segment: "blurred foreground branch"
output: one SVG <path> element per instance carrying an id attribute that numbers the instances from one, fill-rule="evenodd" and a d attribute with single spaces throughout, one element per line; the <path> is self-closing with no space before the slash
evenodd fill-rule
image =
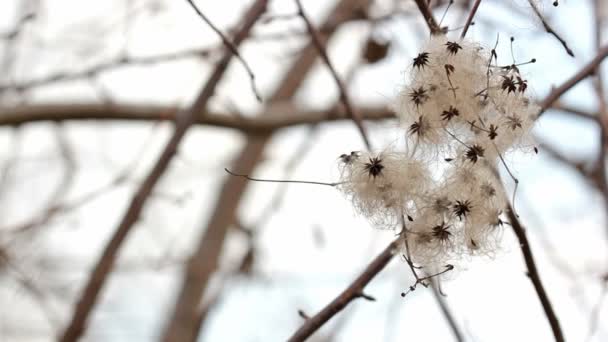
<path id="1" fill-rule="evenodd" d="M 150 172 L 134 195 L 128 208 L 114 234 L 111 238 L 94 268 L 78 301 L 72 317 L 61 338 L 62 342 L 75 341 L 81 337 L 86 325 L 90 313 L 98 300 L 99 294 L 113 267 L 120 248 L 134 225 L 138 220 L 146 201 L 151 194 L 156 184 L 164 173 L 187 131 L 195 122 L 196 113 L 204 111 L 210 98 L 214 93 L 216 88 L 223 76 L 233 55 L 231 51 L 227 49 L 224 56 L 218 63 L 190 109 L 177 117 L 173 134 Z M 243 18 L 243 26 L 235 36 L 234 43 L 237 47 L 246 38 L 256 21 L 266 10 L 267 0 L 258 0 L 252 5 Z"/>

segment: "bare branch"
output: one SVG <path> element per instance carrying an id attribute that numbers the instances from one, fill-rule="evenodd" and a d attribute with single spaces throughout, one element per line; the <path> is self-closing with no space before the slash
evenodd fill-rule
<path id="1" fill-rule="evenodd" d="M 556 342 L 565 342 L 564 337 L 560 326 L 559 321 L 540 278 L 525 230 L 518 219 L 513 212 L 512 208 L 509 208 L 508 213 L 509 220 L 520 245 L 520 248 L 522 252 L 527 269 L 527 274 L 533 285 L 540 300 L 552 330 Z"/>
<path id="2" fill-rule="evenodd" d="M 439 288 L 439 282 L 431 279 L 431 284 L 432 294 L 448 324 L 457 342 L 461 342 L 465 341 L 464 336 L 458 325 L 454 316 L 442 294 Z"/>
<path id="3" fill-rule="evenodd" d="M 475 2 L 472 7 L 466 22 L 462 30 L 460 37 L 462 39 L 465 37 L 467 32 L 473 21 L 473 19 L 481 2 L 481 0 L 475 0 Z"/>
<path id="4" fill-rule="evenodd" d="M 151 56 L 139 57 L 121 56 L 86 68 L 80 71 L 74 72 L 66 72 L 62 71 L 53 73 L 49 75 L 16 83 L 0 84 L 0 92 L 12 89 L 19 91 L 23 91 L 31 88 L 50 85 L 60 82 L 64 82 L 78 80 L 98 75 L 104 72 L 127 66 L 145 66 L 160 63 L 176 61 L 188 58 L 198 57 L 202 58 L 210 56 L 212 52 L 216 50 L 215 46 L 208 48 L 196 48 Z"/>
<path id="5" fill-rule="evenodd" d="M 597 69 L 602 62 L 608 55 L 608 44 L 599 50 L 597 55 L 577 73 L 558 87 L 552 90 L 544 100 L 539 103 L 541 107 L 540 115 L 546 110 L 565 93 L 585 78 L 595 73 Z"/>
<path id="6" fill-rule="evenodd" d="M 248 183 L 240 177 L 228 177 L 222 186 L 210 218 L 199 241 L 195 251 L 188 262 L 173 312 L 163 334 L 163 341 L 195 341 L 199 333 L 197 329 L 200 323 L 196 321 L 202 298 L 206 291 L 210 278 L 217 268 L 220 254 L 223 249 L 223 242 L 230 226 L 234 224 L 239 202 L 247 188 Z M 314 65 L 319 52 L 311 42 L 302 51 L 292 66 L 291 70 L 284 75 L 277 90 L 273 95 L 270 102 L 279 102 L 291 100 Z M 254 135 L 250 135 L 246 144 L 236 157 L 232 168 L 247 174 L 253 173 L 256 166 L 262 158 L 266 147 L 272 138 L 271 130 Z M 323 37 L 323 42 L 339 28 L 333 24 L 353 16 L 353 12 L 361 6 L 369 4 L 369 0 L 340 0 L 331 11 L 329 16 L 321 27 L 327 29 L 327 34 Z"/>
<path id="7" fill-rule="evenodd" d="M 344 106 L 346 111 L 358 128 L 366 146 L 370 151 L 372 147 L 360 117 L 352 105 L 345 87 L 342 81 L 329 58 L 326 50 L 322 43 L 318 33 L 305 13 L 300 0 L 295 0 L 298 8 L 298 13 L 305 23 L 308 31 L 314 44 L 318 50 L 319 54 L 331 73 L 340 91 L 340 99 Z"/>
<path id="8" fill-rule="evenodd" d="M 547 32 L 548 33 L 552 35 L 562 44 L 566 51 L 570 56 L 574 57 L 574 53 L 573 52 L 568 46 L 564 39 L 559 36 L 548 23 L 544 17 L 542 15 L 536 4 L 535 4 L 533 0 L 528 0 L 528 1 L 534 12 L 539 19 L 542 23 L 544 27 Z"/>
<path id="9" fill-rule="evenodd" d="M 251 181 L 264 182 L 283 183 L 306 184 L 317 185 L 321 185 L 333 187 L 340 184 L 342 183 L 336 183 L 320 182 L 312 181 L 290 180 L 265 179 L 249 177 L 251 176 L 244 174 L 240 174 L 233 172 L 226 168 L 224 170 L 232 176 L 241 177 Z"/>
<path id="10" fill-rule="evenodd" d="M 255 76 L 252 70 L 238 51 L 237 47 L 212 23 L 199 9 L 192 0 L 186 0 L 191 6 L 197 14 L 221 39 L 223 43 L 241 63 L 244 67 L 249 76 L 252 90 L 256 98 L 259 102 L 263 102 L 261 96 L 255 85 Z"/>
<path id="11" fill-rule="evenodd" d="M 443 32 L 441 28 L 438 24 L 433 15 L 426 1 L 424 0 L 414 0 L 418 6 L 419 10 L 428 26 L 430 31 L 432 35 L 442 34 Z"/>
<path id="12" fill-rule="evenodd" d="M 64 342 L 76 342 L 85 330 L 89 315 L 98 300 L 99 294 L 114 265 L 119 250 L 133 226 L 138 220 L 147 199 L 153 191 L 154 187 L 163 174 L 177 150 L 182 139 L 187 131 L 195 122 L 196 113 L 203 111 L 223 76 L 233 55 L 229 48 L 219 62 L 193 104 L 188 111 L 177 117 L 175 131 L 148 175 L 135 194 L 115 233 L 111 238 L 94 268 L 78 301 L 72 317 L 60 340 Z M 267 0 L 257 0 L 245 15 L 243 21 L 243 26 L 235 36 L 234 44 L 238 45 L 246 38 L 256 21 L 266 10 Z"/>
<path id="13" fill-rule="evenodd" d="M 304 341 L 334 316 L 345 308 L 353 299 L 361 298 L 365 287 L 377 274 L 385 268 L 392 259 L 394 255 L 394 251 L 397 246 L 397 241 L 394 241 L 385 248 L 383 252 L 374 259 L 365 269 L 343 292 L 324 308 L 320 312 L 306 320 L 304 324 L 290 337 L 289 342 Z"/>
<path id="14" fill-rule="evenodd" d="M 589 112 L 579 108 L 557 101 L 552 104 L 550 108 L 570 114 L 579 118 L 593 121 L 597 122 L 598 116 L 596 113 Z"/>
<path id="15" fill-rule="evenodd" d="M 7 108 L 0 108 L 0 126 L 17 126 L 29 123 L 44 121 L 99 120 L 159 121 L 172 121 L 176 119 L 179 109 L 175 107 L 165 106 L 117 104 L 50 104 L 27 105 Z M 198 112 L 195 117 L 196 124 L 206 125 L 237 130 L 247 134 L 261 134 L 299 125 L 314 124 L 350 119 L 342 112 L 334 109 L 315 111 L 299 111 L 291 105 L 286 106 L 281 103 L 277 103 L 268 107 L 264 114 L 253 117 L 240 117 L 231 113 L 221 113 L 206 111 Z M 395 114 L 386 107 L 364 107 L 359 109 L 362 120 L 372 120 L 395 119 Z"/>
<path id="16" fill-rule="evenodd" d="M 596 333 L 600 325 L 599 321 L 601 310 L 605 300 L 608 295 L 608 274 L 605 274 L 601 280 L 601 288 L 599 296 L 592 310 L 590 319 L 591 323 L 589 328 L 589 332 L 587 337 L 587 341 L 591 340 L 591 339 Z"/>

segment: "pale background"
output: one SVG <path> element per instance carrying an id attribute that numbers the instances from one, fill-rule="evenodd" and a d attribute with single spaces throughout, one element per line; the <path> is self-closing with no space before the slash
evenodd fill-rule
<path id="1" fill-rule="evenodd" d="M 11 259 L 10 266 L 0 264 L 0 341 L 51 341 L 62 331 L 89 271 L 121 217 L 133 191 L 155 159 L 173 129 L 170 123 L 111 121 L 69 121 L 59 125 L 43 122 L 0 128 L 0 243 Z M 291 335 L 302 322 L 297 309 L 313 315 L 338 294 L 393 237 L 393 232 L 376 230 L 363 218 L 357 217 L 347 200 L 332 187 L 289 185 L 279 206 L 268 217 L 264 212 L 281 186 L 267 183 L 251 183 L 237 215 L 243 226 L 255 228 L 256 255 L 250 274 L 236 271 L 248 247 L 247 236 L 235 228 L 228 233 L 220 268 L 206 298 L 218 296 L 201 331 L 200 341 L 281 341 Z M 129 238 L 86 331 L 85 341 L 153 341 L 159 338 L 171 312 L 184 261 L 191 254 L 217 198 L 218 189 L 227 175 L 224 171 L 248 138 L 237 131 L 206 126 L 192 127 Z M 122 56 L 144 57 L 221 44 L 217 36 L 197 17 L 185 1 L 153 0 L 109 1 L 47 0 L 7 0 L 0 2 L 0 32 L 10 32 L 26 11 L 36 10 L 36 17 L 25 24 L 17 39 L 0 41 L 1 84 L 15 84 L 59 72 L 77 72 Z M 517 207 L 528 231 L 543 280 L 568 341 L 586 341 L 603 286 L 601 277 L 607 272 L 606 212 L 600 193 L 576 171 L 541 150 L 540 155 L 512 155 L 507 159 L 521 181 Z M 467 341 L 552 341 L 552 334 L 532 286 L 524 274 L 523 259 L 512 232 L 506 227 L 502 247 L 495 259 L 467 260 L 444 286 L 448 302 Z M 511 64 L 508 37 L 515 36 L 514 52 L 519 62 L 535 57 L 538 63 L 522 68 L 536 97 L 540 99 L 595 56 L 592 1 L 562 1 L 556 9 L 547 1 L 541 1 L 544 14 L 576 53 L 574 59 L 542 28 L 525 1 L 484 0 L 467 37 L 490 47 L 500 33 L 499 60 Z M 329 55 L 343 76 L 353 67 L 359 68 L 347 88 L 355 103 L 375 107 L 391 106 L 405 81 L 404 72 L 429 33 L 412 1 L 375 1 L 373 15 L 389 14 L 396 5 L 409 13 L 375 25 L 354 21 L 343 26 L 331 40 Z M 220 54 L 219 50 L 208 59 L 187 57 L 151 65 L 112 68 L 95 76 L 31 87 L 22 92 L 2 91 L 0 107 L 39 103 L 97 103 L 189 105 Z M 365 290 L 378 301 L 357 300 L 310 339 L 317 341 L 330 334 L 333 341 L 451 341 L 452 335 L 428 289 L 421 288 L 403 299 L 399 296 L 414 280 L 405 263 L 397 258 Z M 364 148 L 353 122 L 324 123 L 313 130 L 303 126 L 278 131 L 255 173 L 257 177 L 334 181 L 338 175 L 336 161 L 340 154 Z M 253 70 L 263 97 L 268 98 L 280 77 L 308 38 L 305 34 L 276 39 L 266 37 L 275 33 L 306 32 L 300 17 L 258 25 L 240 51 Z M 599 128 L 595 123 L 552 109 L 539 120 L 535 133 L 539 140 L 574 160 L 592 164 L 599 152 Z M 263 106 L 255 101 L 243 66 L 233 61 L 210 106 L 216 112 L 254 116 Z M 297 108 L 325 109 L 336 103 L 338 93 L 333 80 L 321 62 L 297 94 Z M 199 0 L 198 7 L 224 31 L 232 27 L 251 2 L 242 0 Z M 23 234 L 10 229 L 45 212 L 58 187 L 65 189 L 59 203 L 74 201 L 103 188 L 102 194 L 78 208 L 61 213 Z M 360 65 L 360 50 L 369 35 L 392 41 L 388 57 L 373 65 Z M 599 108 L 589 79 L 567 92 L 562 102 L 593 113 Z M 392 143 L 401 134 L 394 121 L 367 123 L 376 147 Z M 315 23 L 320 23 L 334 1 L 304 0 L 304 6 Z M 292 0 L 270 0 L 269 14 L 293 14 L 296 6 Z M 461 27 L 468 12 L 454 5 L 442 24 Z M 608 340 L 605 305 L 599 312 L 599 327 L 589 341 Z M 75 168 L 70 175 L 58 144 L 58 134 L 67 141 Z M 105 188 L 126 166 L 129 170 L 128 182 Z M 284 171 L 291 158 L 298 162 L 290 175 Z M 35 294 L 19 279 L 26 279 L 37 289 Z M 434 12 L 440 18 L 445 5 Z"/>

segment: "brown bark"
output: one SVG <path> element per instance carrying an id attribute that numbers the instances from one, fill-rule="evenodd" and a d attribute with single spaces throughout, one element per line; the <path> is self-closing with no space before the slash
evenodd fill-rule
<path id="1" fill-rule="evenodd" d="M 134 225 L 138 220 L 144 205 L 175 154 L 180 143 L 187 131 L 195 123 L 195 114 L 203 111 L 223 76 L 232 57 L 231 51 L 226 51 L 190 109 L 178 116 L 174 132 L 155 164 L 135 194 L 117 229 L 104 249 L 100 258 L 94 267 L 88 279 L 84 289 L 77 303 L 72 316 L 60 340 L 63 342 L 76 341 L 82 336 L 90 315 L 98 300 L 101 291 L 114 266 L 120 248 Z M 244 17 L 243 26 L 235 36 L 234 44 L 237 45 L 244 40 L 259 17 L 265 12 L 267 0 L 258 0 Z"/>
<path id="2" fill-rule="evenodd" d="M 247 183 L 242 177 L 228 177 L 220 190 L 221 194 L 216 203 L 215 209 L 194 253 L 188 262 L 181 288 L 178 294 L 174 310 L 164 333 L 163 341 L 169 342 L 180 341 L 195 341 L 203 324 L 195 321 L 201 308 L 201 302 L 211 276 L 216 269 L 228 228 L 234 223 L 235 213 L 241 198 L 246 189 Z M 293 65 L 292 70 L 286 74 L 275 94 L 271 97 L 271 102 L 285 101 L 291 98 L 296 92 L 313 66 L 319 53 L 311 42 L 303 50 Z M 236 158 L 236 163 L 231 168 L 239 173 L 252 174 L 257 163 L 261 159 L 266 146 L 272 137 L 270 133 L 252 136 Z M 331 27 L 334 22 L 340 22 L 343 17 L 351 15 L 355 8 L 368 4 L 368 0 L 341 0 L 334 8 L 322 27 Z M 327 44 L 327 38 L 335 31 L 331 29 L 323 39 L 323 44 Z"/>

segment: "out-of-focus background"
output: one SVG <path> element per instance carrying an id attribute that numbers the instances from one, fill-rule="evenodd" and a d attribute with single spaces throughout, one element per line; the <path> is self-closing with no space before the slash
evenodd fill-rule
<path id="1" fill-rule="evenodd" d="M 336 181 L 338 155 L 364 149 L 361 137 L 340 102 L 336 82 L 321 59 L 293 0 L 272 0 L 238 50 L 251 69 L 263 101 L 257 101 L 244 65 L 233 57 L 221 81 L 163 169 L 158 170 L 158 182 L 149 187 L 150 173 L 175 130 L 173 119 L 186 114 L 225 52 L 221 39 L 184 0 L 5 0 L 0 3 L 0 341 L 52 341 L 57 339 L 91 341 L 282 341 L 343 290 L 394 237 L 395 232 L 377 229 L 355 213 L 351 205 L 334 187 L 252 182 L 226 174 L 224 167 L 260 178 Z M 607 341 L 608 264 L 607 200 L 603 128 L 608 124 L 607 95 L 600 81 L 607 71 L 606 65 L 564 94 L 542 117 L 534 129 L 539 155 L 511 154 L 507 161 L 520 181 L 516 206 L 526 229 L 542 281 L 568 341 Z M 442 284 L 445 298 L 422 286 L 402 299 L 400 295 L 415 281 L 405 261 L 396 257 L 364 290 L 377 301 L 357 299 L 315 333 L 309 341 L 449 341 L 458 339 L 447 320 L 451 316 L 463 341 L 553 341 L 552 331 L 529 278 L 515 235 L 506 225 L 500 251 L 493 257 L 468 260 Z M 429 28 L 414 0 L 303 0 L 304 7 L 328 53 L 375 146 L 391 145 L 404 134 L 390 110 L 404 85 L 413 59 L 429 36 Z M 534 1 L 542 16 L 575 53 L 571 58 L 557 38 L 547 32 L 527 0 L 482 0 L 467 37 L 491 49 L 499 35 L 498 60 L 504 64 L 537 60 L 521 69 L 539 102 L 596 56 L 605 39 L 608 4 L 604 0 Z M 234 0 L 198 0 L 195 5 L 231 40 L 254 1 Z M 433 0 L 427 5 L 450 37 L 458 37 L 475 1 L 455 1 L 443 18 L 448 2 Z M 438 300 L 445 305 L 449 313 L 441 312 Z M 66 338 L 68 326 L 77 333 Z"/>

